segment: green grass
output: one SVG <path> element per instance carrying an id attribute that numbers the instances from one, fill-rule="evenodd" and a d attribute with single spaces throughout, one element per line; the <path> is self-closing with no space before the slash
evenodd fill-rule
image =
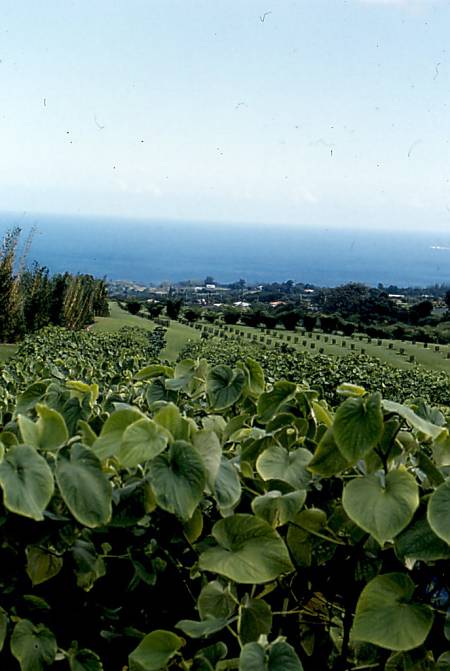
<path id="1" fill-rule="evenodd" d="M 157 325 L 154 321 L 138 316 L 134 316 L 124 310 L 116 303 L 110 302 L 110 317 L 97 317 L 95 323 L 89 329 L 96 332 L 113 332 L 117 331 L 124 326 L 128 326 L 142 328 L 149 330 L 153 330 Z M 198 331 L 188 326 L 175 321 L 171 321 L 166 336 L 167 346 L 161 353 L 161 360 L 175 361 L 179 353 L 189 339 L 198 340 L 200 336 Z"/>
<path id="2" fill-rule="evenodd" d="M 124 310 L 116 303 L 110 302 L 110 317 L 97 317 L 94 324 L 88 329 L 97 332 L 113 332 L 117 331 L 124 326 L 133 326 L 150 330 L 154 330 L 155 326 L 154 322 L 148 320 L 148 319 L 132 315 L 128 312 Z"/>
<path id="3" fill-rule="evenodd" d="M 14 344 L 0 344 L 0 361 L 5 361 L 16 352 L 17 346 Z"/>
<path id="4" fill-rule="evenodd" d="M 174 361 L 177 359 L 178 355 L 189 339 L 192 340 L 198 340 L 200 336 L 199 332 L 189 326 L 179 323 L 175 321 L 171 321 L 171 324 L 167 331 L 166 339 L 167 343 L 166 347 L 161 354 L 161 359 L 166 359 L 170 361 Z"/>

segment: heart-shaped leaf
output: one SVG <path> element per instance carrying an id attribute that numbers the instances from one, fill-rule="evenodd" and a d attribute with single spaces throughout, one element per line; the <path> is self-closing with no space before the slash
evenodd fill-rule
<path id="1" fill-rule="evenodd" d="M 283 380 L 274 383 L 272 391 L 262 393 L 259 397 L 257 405 L 259 420 L 264 424 L 270 421 L 274 415 L 278 412 L 283 405 L 294 397 L 297 387 L 298 386 L 294 383 Z"/>
<path id="2" fill-rule="evenodd" d="M 176 515 L 183 520 L 187 520 L 191 518 L 202 496 L 206 483 L 206 472 L 201 457 L 192 445 L 184 441 L 175 441 L 170 447 L 168 451 L 158 456 L 150 462 L 149 471 L 150 482 L 158 504 L 162 508 Z"/>
<path id="3" fill-rule="evenodd" d="M 387 541 L 391 540 L 409 524 L 419 504 L 419 491 L 415 478 L 405 470 L 399 468 L 390 472 L 385 477 L 383 473 L 372 474 L 351 480 L 344 489 L 342 499 L 343 506 L 346 513 L 356 524 L 369 533 L 382 545 Z"/>
<path id="4" fill-rule="evenodd" d="M 53 494 L 54 488 L 54 482 L 53 475 L 46 461 L 33 447 L 25 445 L 17 445 L 9 450 L 0 464 L 0 484 L 3 490 L 5 507 L 11 511 L 38 521 L 43 520 L 43 512 L 47 506 Z"/>
<path id="5" fill-rule="evenodd" d="M 52 632 L 43 625 L 36 625 L 25 619 L 18 622 L 15 627 L 11 637 L 11 651 L 13 655 L 19 662 L 21 671 L 43 671 L 54 661 L 57 650 L 57 645 L 56 640 Z"/>
<path id="6" fill-rule="evenodd" d="M 102 470 L 101 463 L 92 450 L 78 443 L 60 451 L 58 455 L 56 470 L 56 479 L 62 497 L 73 516 L 82 524 L 92 528 L 105 525 L 111 518 L 112 512 L 112 491 L 110 482 Z"/>
<path id="7" fill-rule="evenodd" d="M 395 651 L 406 651 L 417 647 L 423 644 L 431 628 L 434 617 L 432 610 L 427 606 L 411 602 L 416 586 L 408 575 L 399 573 L 393 573 L 379 576 L 370 581 L 363 590 L 358 601 L 351 634 L 353 639 L 370 643 Z"/>
<path id="8" fill-rule="evenodd" d="M 351 397 L 345 400 L 337 409 L 332 429 L 335 441 L 343 457 L 352 464 L 370 452 L 377 444 L 382 437 L 383 431 L 383 417 L 380 394 L 378 392 L 366 397 Z"/>
<path id="9" fill-rule="evenodd" d="M 246 598 L 241 606 L 239 610 L 238 632 L 241 643 L 245 644 L 252 641 L 257 641 L 260 635 L 268 635 L 272 627 L 272 612 L 270 607 L 263 599 L 254 599 Z"/>
<path id="10" fill-rule="evenodd" d="M 169 434 L 155 422 L 147 418 L 142 418 L 128 426 L 124 431 L 120 447 L 116 454 L 117 459 L 121 465 L 127 468 L 133 468 L 155 457 L 165 450 L 169 440 Z"/>
<path id="11" fill-rule="evenodd" d="M 167 662 L 174 656 L 183 644 L 182 640 L 172 632 L 163 630 L 155 630 L 144 637 L 140 643 L 129 656 L 129 671 L 159 671 L 166 666 Z"/>
<path id="12" fill-rule="evenodd" d="M 272 527 L 264 521 L 252 515 L 244 514 L 235 514 L 216 523 L 212 529 L 212 533 L 218 545 L 205 551 L 200 555 L 199 564 L 201 569 L 214 572 L 227 577 L 236 582 L 249 584 L 260 583 L 275 579 L 282 574 L 293 570 L 287 549 L 282 539 Z"/>
<path id="13" fill-rule="evenodd" d="M 253 512 L 274 527 L 285 525 L 288 521 L 293 521 L 296 515 L 300 510 L 306 499 L 306 490 L 299 490 L 283 495 L 280 491 L 270 491 L 263 495 L 257 496 L 253 499 L 251 504 Z"/>
<path id="14" fill-rule="evenodd" d="M 448 544 L 450 544 L 450 517 L 449 513 L 450 507 L 450 478 L 447 478 L 434 492 L 430 498 L 428 505 L 427 515 L 430 526 L 435 533 Z"/>
<path id="15" fill-rule="evenodd" d="M 258 458 L 256 462 L 256 467 L 259 474 L 264 480 L 280 480 L 289 484 L 295 489 L 305 489 L 311 480 L 307 467 L 312 458 L 311 452 L 304 448 L 298 448 L 290 452 L 286 449 L 278 445 L 274 445 L 265 450 Z"/>
<path id="16" fill-rule="evenodd" d="M 192 638 L 203 638 L 219 631 L 229 624 L 231 620 L 224 618 L 220 618 L 209 616 L 206 619 L 199 621 L 184 619 L 186 620 L 180 620 L 175 626 L 188 636 Z"/>
<path id="17" fill-rule="evenodd" d="M 217 365 L 208 372 L 206 387 L 209 400 L 211 407 L 218 411 L 229 407 L 239 400 L 245 387 L 245 375 L 243 371 L 239 369 L 234 369 L 225 365 Z"/>
<path id="18" fill-rule="evenodd" d="M 198 598 L 197 607 L 201 618 L 205 619 L 208 617 L 223 618 L 228 619 L 234 611 L 236 606 L 236 597 L 232 594 L 230 586 L 225 586 L 217 580 L 208 583 L 202 589 Z"/>

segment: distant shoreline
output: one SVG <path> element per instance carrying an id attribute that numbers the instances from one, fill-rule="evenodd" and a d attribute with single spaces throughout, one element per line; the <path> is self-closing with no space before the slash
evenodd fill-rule
<path id="1" fill-rule="evenodd" d="M 4 212 L 0 217 L 0 235 L 15 224 L 22 228 L 22 245 L 32 226 L 36 227 L 28 259 L 48 267 L 51 272 L 87 273 L 110 280 L 129 277 L 132 282 L 148 285 L 187 280 L 201 280 L 209 274 L 225 285 L 243 278 L 247 283 L 258 284 L 291 280 L 321 286 L 334 286 L 353 281 L 375 286 L 379 283 L 401 287 L 425 287 L 437 284 L 450 284 L 450 259 L 445 252 L 450 250 L 450 232 L 410 231 L 406 234 L 396 231 L 339 230 L 304 226 L 231 225 L 158 220 L 147 222 L 117 218 L 35 215 L 21 216 Z"/>

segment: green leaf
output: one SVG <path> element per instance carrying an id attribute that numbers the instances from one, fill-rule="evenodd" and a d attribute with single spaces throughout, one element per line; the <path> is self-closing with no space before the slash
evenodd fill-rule
<path id="1" fill-rule="evenodd" d="M 152 459 L 164 451 L 169 441 L 169 436 L 164 429 L 153 421 L 147 418 L 143 418 L 127 426 L 123 434 L 120 447 L 116 454 L 117 459 L 121 465 L 127 468 L 133 468 L 143 463 Z"/>
<path id="2" fill-rule="evenodd" d="M 22 393 L 18 394 L 14 416 L 21 414 L 24 415 L 35 406 L 38 402 L 42 400 L 46 393 L 49 382 L 49 380 L 44 381 L 39 381 L 32 384 Z"/>
<path id="3" fill-rule="evenodd" d="M 433 440 L 442 439 L 448 434 L 448 430 L 444 427 L 435 425 L 428 421 L 418 416 L 411 408 L 396 402 L 387 400 L 383 400 L 382 403 L 383 408 L 386 412 L 395 413 L 405 419 L 410 426 L 424 434 L 424 435 L 433 439 Z"/>
<path id="4" fill-rule="evenodd" d="M 0 607 L 0 652 L 2 651 L 7 634 L 8 630 L 8 617 L 7 613 L 4 609 Z"/>
<path id="5" fill-rule="evenodd" d="M 234 612 L 236 605 L 236 598 L 231 592 L 230 585 L 224 586 L 217 579 L 206 584 L 202 589 L 198 598 L 197 607 L 201 618 L 206 619 L 207 617 L 222 618 L 228 619 Z"/>
<path id="6" fill-rule="evenodd" d="M 28 546 L 26 549 L 27 564 L 26 571 L 33 585 L 34 586 L 45 582 L 58 574 L 62 568 L 63 564 L 63 558 L 55 555 L 36 546 Z"/>
<path id="7" fill-rule="evenodd" d="M 37 447 L 43 450 L 58 450 L 69 440 L 69 434 L 64 419 L 60 413 L 42 404 L 36 404 L 36 411 L 39 417 L 36 424 L 38 429 L 39 443 Z"/>
<path id="8" fill-rule="evenodd" d="M 416 604 L 411 601 L 416 587 L 412 580 L 406 574 L 398 573 L 392 573 L 376 577 L 370 581 L 363 590 L 358 601 L 351 635 L 354 640 L 364 641 L 390 650 L 399 651 L 411 650 L 423 644 L 431 628 L 434 617 L 432 610 L 427 606 Z"/>
<path id="9" fill-rule="evenodd" d="M 192 440 L 194 447 L 198 451 L 202 458 L 206 473 L 207 484 L 210 491 L 212 491 L 219 471 L 222 455 L 222 448 L 216 432 L 210 429 L 203 429 L 194 433 Z"/>
<path id="10" fill-rule="evenodd" d="M 191 518 L 183 523 L 183 533 L 187 540 L 192 544 L 201 536 L 203 529 L 203 516 L 201 511 L 199 507 L 197 507 L 194 512 Z"/>
<path id="11" fill-rule="evenodd" d="M 302 490 L 298 490 L 284 495 L 280 492 L 275 490 L 260 496 L 256 496 L 252 501 L 251 506 L 254 514 L 263 519 L 273 527 L 281 526 L 293 520 L 302 507 L 306 499 L 306 491 Z"/>
<path id="12" fill-rule="evenodd" d="M 236 514 L 218 521 L 212 529 L 212 534 L 218 545 L 205 551 L 200 555 L 199 562 L 200 569 L 214 572 L 225 576 L 238 583 L 250 584 L 267 582 L 293 570 L 287 549 L 281 537 L 264 521 L 249 514 Z"/>
<path id="13" fill-rule="evenodd" d="M 139 380 L 146 380 L 161 376 L 163 376 L 166 378 L 172 378 L 174 373 L 173 368 L 164 365 L 158 364 L 151 364 L 141 369 L 134 375 L 134 379 Z"/>
<path id="14" fill-rule="evenodd" d="M 427 562 L 445 559 L 450 559 L 450 546 L 435 534 L 432 530 L 426 518 L 421 518 L 414 522 L 409 526 L 399 535 L 395 538 L 395 550 L 398 557 L 403 561 L 406 559 L 413 560 L 418 560 Z"/>
<path id="15" fill-rule="evenodd" d="M 264 648 L 260 644 L 255 642 L 251 642 L 244 645 L 241 651 L 239 662 L 239 671 L 303 671 L 302 665 L 293 647 L 283 641 L 276 641 L 270 646 L 267 656 Z"/>
<path id="16" fill-rule="evenodd" d="M 190 430 L 190 424 L 181 414 L 177 406 L 172 403 L 169 403 L 159 410 L 154 417 L 154 421 L 170 433 L 174 440 L 189 440 Z"/>
<path id="17" fill-rule="evenodd" d="M 308 470 L 324 477 L 330 477 L 347 469 L 350 464 L 342 455 L 336 444 L 332 430 L 328 429 L 324 434 L 321 439 L 308 466 Z"/>
<path id="18" fill-rule="evenodd" d="M 241 606 L 239 611 L 238 630 L 239 637 L 242 644 L 248 643 L 252 641 L 257 641 L 260 635 L 268 635 L 272 627 L 272 612 L 270 607 L 263 599 L 254 599 L 246 598 Z"/>
<path id="19" fill-rule="evenodd" d="M 29 418 L 24 415 L 19 415 L 17 419 L 19 426 L 23 442 L 41 450 L 46 450 L 55 451 L 61 448 L 69 439 L 69 435 L 66 424 L 62 415 L 58 412 L 44 405 L 37 403 L 36 409 L 39 418 L 36 423 L 32 422 Z"/>
<path id="20" fill-rule="evenodd" d="M 195 361 L 191 359 L 186 359 L 176 364 L 173 378 L 166 379 L 165 384 L 166 389 L 174 391 L 178 391 L 183 390 L 187 391 L 195 375 L 197 365 Z"/>
<path id="21" fill-rule="evenodd" d="M 284 641 L 278 641 L 280 642 L 275 642 L 271 645 L 269 654 L 268 667 L 269 671 L 303 671 L 302 665 L 293 647 Z"/>
<path id="22" fill-rule="evenodd" d="M 96 552 L 95 546 L 89 541 L 77 539 L 72 547 L 72 554 L 76 567 L 77 586 L 88 592 L 97 580 L 105 575 L 106 571 L 105 565 L 103 559 Z"/>
<path id="23" fill-rule="evenodd" d="M 150 480 L 158 505 L 165 510 L 174 514 L 184 521 L 191 518 L 202 496 L 206 481 L 205 471 L 201 457 L 192 445 L 184 441 L 176 441 L 170 446 L 169 451 L 160 455 L 150 462 L 149 469 Z"/>
<path id="24" fill-rule="evenodd" d="M 31 419 L 24 415 L 20 415 L 17 417 L 17 421 L 19 428 L 22 441 L 21 442 L 37 448 L 39 444 L 39 435 L 37 425 Z"/>
<path id="25" fill-rule="evenodd" d="M 221 630 L 230 623 L 230 619 L 207 616 L 205 620 L 198 621 L 186 619 L 178 622 L 175 627 L 182 630 L 186 635 L 192 638 L 201 638 L 206 637 Z"/>
<path id="26" fill-rule="evenodd" d="M 336 388 L 337 393 L 343 396 L 348 396 L 357 397 L 364 396 L 366 392 L 365 388 L 361 386 L 349 383 L 342 383 Z"/>
<path id="27" fill-rule="evenodd" d="M 380 394 L 376 392 L 366 397 L 348 398 L 337 409 L 332 429 L 335 441 L 343 457 L 352 464 L 367 454 L 377 445 L 383 434 L 383 417 Z"/>
<path id="28" fill-rule="evenodd" d="M 228 459 L 222 458 L 219 470 L 214 484 L 213 493 L 221 513 L 225 516 L 231 513 L 233 509 L 238 503 L 240 499 L 242 490 L 241 483 L 237 469 Z"/>
<path id="29" fill-rule="evenodd" d="M 427 514 L 428 521 L 433 531 L 442 539 L 450 545 L 450 517 L 449 513 L 450 507 L 450 478 L 447 478 L 444 483 L 437 488 L 429 499 Z"/>
<path id="30" fill-rule="evenodd" d="M 409 524 L 419 504 L 419 491 L 415 478 L 405 470 L 400 468 L 389 472 L 386 477 L 381 473 L 368 475 L 351 480 L 344 489 L 342 499 L 343 506 L 346 513 L 356 524 L 369 533 L 382 545 L 387 541 L 391 540 Z"/>
<path id="31" fill-rule="evenodd" d="M 102 461 L 115 455 L 121 445 L 123 435 L 127 427 L 131 424 L 143 418 L 143 414 L 137 408 L 124 408 L 114 411 L 106 421 L 102 428 L 100 435 L 93 445 L 93 449 L 97 457 Z"/>
<path id="32" fill-rule="evenodd" d="M 25 445 L 19 445 L 9 449 L 0 465 L 0 484 L 3 490 L 5 507 L 9 510 L 23 516 L 39 521 L 43 519 L 43 512 L 47 506 L 53 494 L 54 488 L 54 482 L 53 475 L 46 461 L 33 447 Z"/>
<path id="33" fill-rule="evenodd" d="M 251 358 L 247 358 L 244 363 L 240 362 L 236 365 L 243 370 L 246 375 L 246 385 L 248 393 L 253 397 L 257 397 L 264 392 L 265 386 L 264 371 L 258 362 Z"/>
<path id="34" fill-rule="evenodd" d="M 225 365 L 218 365 L 210 370 L 207 377 L 206 386 L 209 402 L 212 408 L 216 410 L 221 410 L 229 407 L 238 401 L 242 394 L 245 384 L 245 376 L 242 370 L 238 369 L 234 369 Z"/>
<path id="35" fill-rule="evenodd" d="M 54 662 L 57 650 L 57 645 L 56 640 L 52 632 L 43 625 L 36 625 L 25 619 L 18 622 L 15 627 L 11 637 L 11 651 L 13 655 L 19 662 L 21 671 L 42 671 Z"/>
<path id="36" fill-rule="evenodd" d="M 297 384 L 283 380 L 274 383 L 272 391 L 262 393 L 258 399 L 257 408 L 259 419 L 264 424 L 270 421 L 275 414 L 280 411 L 282 406 L 293 398 L 297 389 Z"/>
<path id="37" fill-rule="evenodd" d="M 305 489 L 312 478 L 306 469 L 312 457 L 311 453 L 306 448 L 298 448 L 290 452 L 286 449 L 278 445 L 274 445 L 265 450 L 258 458 L 256 462 L 256 467 L 259 474 L 263 480 L 280 480 L 289 484 L 295 489 Z"/>
<path id="38" fill-rule="evenodd" d="M 313 400 L 311 404 L 313 415 L 317 424 L 324 424 L 328 429 L 332 427 L 333 421 L 333 414 L 319 402 Z"/>
<path id="39" fill-rule="evenodd" d="M 97 439 L 97 435 L 91 427 L 86 421 L 82 420 L 78 420 L 77 427 L 78 434 L 81 436 L 81 442 L 88 447 L 92 447 Z"/>
<path id="40" fill-rule="evenodd" d="M 68 659 L 69 663 L 70 671 L 103 671 L 103 666 L 99 657 L 92 651 L 88 649 L 83 649 L 75 651 L 69 651 Z"/>
<path id="41" fill-rule="evenodd" d="M 107 524 L 111 518 L 112 512 L 112 491 L 110 482 L 102 470 L 101 463 L 92 450 L 76 443 L 69 448 L 64 448 L 58 455 L 56 469 L 56 479 L 62 497 L 73 516 L 83 525 L 92 528 Z"/>
<path id="42" fill-rule="evenodd" d="M 12 447 L 18 444 L 19 442 L 15 434 L 9 431 L 4 431 L 0 433 L 0 448 L 7 448 Z M 4 449 L 1 453 L 0 462 L 3 457 Z"/>
<path id="43" fill-rule="evenodd" d="M 156 630 L 146 635 L 129 657 L 129 671 L 158 671 L 164 667 L 183 645 L 183 641 L 172 632 L 163 630 Z"/>

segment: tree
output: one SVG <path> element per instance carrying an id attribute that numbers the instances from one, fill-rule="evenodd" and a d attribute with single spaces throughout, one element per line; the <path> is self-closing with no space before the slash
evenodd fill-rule
<path id="1" fill-rule="evenodd" d="M 278 323 L 278 315 L 276 315 L 270 312 L 263 312 L 261 316 L 261 321 L 267 329 L 275 329 Z"/>
<path id="2" fill-rule="evenodd" d="M 236 324 L 239 320 L 240 316 L 240 312 L 234 308 L 229 307 L 224 311 L 223 315 L 223 319 L 226 324 Z"/>
<path id="3" fill-rule="evenodd" d="M 241 318 L 242 323 L 246 325 L 252 327 L 256 327 L 260 325 L 261 319 L 261 310 L 257 308 L 256 309 L 252 308 L 252 309 L 242 313 Z"/>
<path id="4" fill-rule="evenodd" d="M 334 315 L 320 315 L 320 326 L 322 330 L 326 333 L 331 333 L 337 330 L 338 326 L 338 318 Z"/>
<path id="5" fill-rule="evenodd" d="M 409 316 L 411 323 L 415 324 L 419 322 L 420 320 L 425 319 L 431 315 L 433 308 L 433 304 L 431 300 L 425 300 L 420 302 L 413 305 L 410 309 Z"/>
<path id="6" fill-rule="evenodd" d="M 280 313 L 278 316 L 279 320 L 287 330 L 295 330 L 300 318 L 300 314 L 295 310 L 288 310 Z"/>
<path id="7" fill-rule="evenodd" d="M 445 294 L 444 300 L 447 307 L 450 311 L 450 290 L 447 290 Z"/>
<path id="8" fill-rule="evenodd" d="M 187 309 L 184 313 L 184 317 L 191 323 L 193 323 L 197 321 L 197 320 L 201 318 L 202 312 L 200 308 L 196 307 L 192 307 Z"/>
<path id="9" fill-rule="evenodd" d="M 307 314 L 303 316 L 303 325 L 306 331 L 311 332 L 313 331 L 316 325 L 317 319 L 316 315 Z"/>
<path id="10" fill-rule="evenodd" d="M 204 316 L 204 318 L 207 322 L 212 324 L 213 323 L 218 319 L 219 315 L 218 313 L 210 310 L 211 311 L 206 311 L 203 316 Z"/>
<path id="11" fill-rule="evenodd" d="M 160 316 L 160 315 L 164 308 L 164 304 L 157 302 L 152 302 L 154 303 L 149 303 L 145 306 L 149 314 L 150 318 L 154 319 Z"/>
<path id="12" fill-rule="evenodd" d="M 181 310 L 183 302 L 181 298 L 168 298 L 166 304 L 166 312 L 169 319 L 177 320 Z"/>
<path id="13" fill-rule="evenodd" d="M 19 308 L 19 296 L 17 280 L 14 275 L 14 265 L 16 250 L 20 234 L 20 228 L 16 227 L 7 232 L 2 242 L 0 249 L 0 341 L 10 341 L 15 339 Z"/>
<path id="14" fill-rule="evenodd" d="M 140 311 L 142 304 L 141 302 L 137 301 L 129 301 L 125 304 L 128 312 L 133 315 L 137 315 Z"/>

